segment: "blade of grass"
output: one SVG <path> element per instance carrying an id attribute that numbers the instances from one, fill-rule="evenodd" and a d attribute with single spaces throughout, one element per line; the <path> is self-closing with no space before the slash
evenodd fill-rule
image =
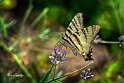
<path id="1" fill-rule="evenodd" d="M 27 9 L 23 19 L 21 24 L 21 28 L 20 33 L 22 29 L 23 30 L 25 24 L 33 8 L 32 1 L 33 0 L 30 0 L 29 5 Z"/>
<path id="2" fill-rule="evenodd" d="M 12 21 L 7 24 L 8 29 L 9 28 L 13 26 L 15 23 L 16 25 L 17 20 L 13 19 Z"/>
<path id="3" fill-rule="evenodd" d="M 0 44 L 1 47 L 4 47 L 2 48 L 8 52 L 8 48 L 6 44 L 5 43 L 1 41 Z"/>
<path id="4" fill-rule="evenodd" d="M 21 60 L 16 56 L 18 55 L 13 54 L 13 56 L 12 54 L 13 58 L 16 62 L 26 75 L 27 77 L 31 79 L 32 83 L 38 83 L 34 80 L 36 79 L 33 79 L 32 75 L 30 73 L 27 69 L 23 64 Z"/>
<path id="5" fill-rule="evenodd" d="M 41 83 L 45 83 L 49 77 L 52 70 L 54 66 L 54 63 L 53 63 L 50 68 L 47 72 L 43 78 L 40 82 Z"/>
<path id="6" fill-rule="evenodd" d="M 4 21 L 2 17 L 0 15 L 0 28 L 2 29 L 0 29 L 4 37 L 7 37 L 7 26 Z"/>
<path id="7" fill-rule="evenodd" d="M 48 8 L 44 8 L 43 10 L 36 18 L 32 23 L 30 26 L 31 29 L 43 18 L 49 10 Z"/>
<path id="8" fill-rule="evenodd" d="M 14 46 L 15 48 L 23 36 L 24 34 L 24 29 L 25 27 L 24 26 L 33 8 L 32 1 L 33 0 L 30 0 L 29 5 L 27 9 L 23 19 L 21 25 L 18 37 L 18 39 L 12 44 L 11 49 L 14 49 Z"/>

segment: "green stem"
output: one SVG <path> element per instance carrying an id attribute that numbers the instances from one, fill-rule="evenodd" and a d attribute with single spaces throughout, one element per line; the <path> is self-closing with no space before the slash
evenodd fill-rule
<path id="1" fill-rule="evenodd" d="M 49 69 L 40 82 L 41 83 L 46 83 L 46 81 L 49 77 L 54 66 L 55 66 L 54 63 L 53 63 Z"/>
<path id="2" fill-rule="evenodd" d="M 54 79 L 56 75 L 56 65 L 55 66 L 53 78 Z M 56 63 L 57 62 L 54 63 L 55 65 Z"/>
<path id="3" fill-rule="evenodd" d="M 62 76 L 52 79 L 51 79 L 48 81 L 46 82 L 48 83 L 62 78 L 69 76 L 82 70 L 91 64 L 95 62 L 92 62 L 94 61 L 88 63 L 88 64 L 81 68 L 72 72 L 65 74 Z"/>
<path id="4" fill-rule="evenodd" d="M 121 42 L 115 41 L 107 41 L 101 40 L 98 42 L 105 44 L 119 44 Z"/>

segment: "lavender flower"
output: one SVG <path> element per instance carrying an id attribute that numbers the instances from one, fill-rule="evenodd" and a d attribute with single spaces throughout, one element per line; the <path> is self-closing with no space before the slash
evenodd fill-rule
<path id="1" fill-rule="evenodd" d="M 90 67 L 89 70 L 88 68 L 86 72 L 84 69 L 80 75 L 81 78 L 85 80 L 93 77 L 94 76 L 90 70 Z"/>
<path id="2" fill-rule="evenodd" d="M 94 40 L 93 42 L 97 44 L 101 43 L 100 42 L 100 38 L 101 39 L 99 35 L 97 35 Z"/>
<path id="3" fill-rule="evenodd" d="M 118 39 L 120 43 L 120 46 L 123 47 L 124 47 L 124 35 L 123 35 L 118 38 Z"/>
<path id="4" fill-rule="evenodd" d="M 54 53 L 53 51 L 52 56 L 48 57 L 51 58 L 51 62 L 54 63 L 55 61 L 56 64 L 60 64 L 64 62 L 65 60 L 66 62 L 66 58 L 65 57 L 67 53 L 67 51 L 58 51 L 57 48 L 54 48 Z"/>

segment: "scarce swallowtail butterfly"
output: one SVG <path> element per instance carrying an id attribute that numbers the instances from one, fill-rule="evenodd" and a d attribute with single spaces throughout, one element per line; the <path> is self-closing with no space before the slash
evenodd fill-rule
<path id="1" fill-rule="evenodd" d="M 62 34 L 62 36 L 60 40 L 58 42 L 55 47 L 59 47 L 60 50 L 61 48 L 61 46 L 69 47 L 71 49 L 75 56 L 76 55 L 82 55 L 84 57 L 85 61 L 89 61 L 94 59 L 90 56 L 92 56 L 92 51 L 91 42 L 92 42 L 99 31 L 100 30 L 100 26 L 99 25 L 95 25 L 84 28 L 83 21 L 83 16 L 82 18 L 83 14 L 82 13 L 78 13 L 72 20 L 69 25 L 64 34 Z"/>

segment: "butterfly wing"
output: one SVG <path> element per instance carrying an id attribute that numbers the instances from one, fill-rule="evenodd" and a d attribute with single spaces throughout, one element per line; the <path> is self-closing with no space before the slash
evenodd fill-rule
<path id="1" fill-rule="evenodd" d="M 68 47 L 73 48 L 75 48 L 71 50 L 73 50 L 76 48 L 75 47 L 72 42 L 74 40 L 71 40 L 71 36 L 69 36 L 80 30 L 81 29 L 83 29 L 83 17 L 82 19 L 83 14 L 82 13 L 78 13 L 78 14 L 74 16 L 74 17 L 70 23 L 64 34 L 62 34 L 62 37 L 58 42 L 55 47 L 60 47 L 61 45 L 70 46 Z"/>
<path id="2" fill-rule="evenodd" d="M 99 31 L 100 30 L 100 26 L 98 25 L 92 25 L 94 26 L 90 26 L 86 28 L 84 28 L 84 33 L 83 34 L 85 35 L 85 39 L 87 39 L 83 42 L 87 42 L 85 43 L 90 44 L 92 42 Z"/>
<path id="3" fill-rule="evenodd" d="M 64 37 L 65 35 L 69 37 L 70 35 L 75 33 L 76 32 L 81 29 L 83 29 L 84 25 L 83 27 L 83 16 L 82 18 L 83 14 L 82 13 L 78 13 L 78 14 L 73 17 L 75 18 L 73 18 L 65 32 Z"/>

